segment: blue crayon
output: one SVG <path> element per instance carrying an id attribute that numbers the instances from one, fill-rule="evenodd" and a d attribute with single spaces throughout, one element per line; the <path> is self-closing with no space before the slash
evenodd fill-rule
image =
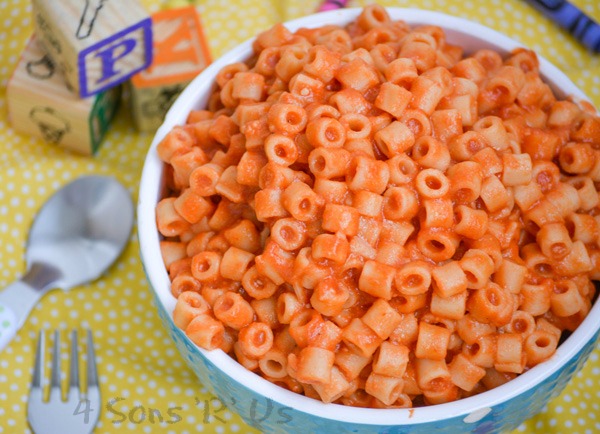
<path id="1" fill-rule="evenodd" d="M 576 6 L 565 0 L 526 0 L 533 6 L 557 24 L 569 32 L 585 46 L 593 52 L 600 52 L 600 25 Z"/>

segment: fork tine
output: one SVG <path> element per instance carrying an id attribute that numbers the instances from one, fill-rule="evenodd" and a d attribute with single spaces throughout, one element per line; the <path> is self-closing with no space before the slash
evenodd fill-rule
<path id="1" fill-rule="evenodd" d="M 44 365 L 45 334 L 43 328 L 39 333 L 37 345 L 36 350 L 34 368 L 32 378 L 31 388 L 42 388 Z"/>
<path id="2" fill-rule="evenodd" d="M 61 393 L 61 381 L 60 358 L 60 334 L 58 328 L 54 333 L 54 338 L 52 359 L 51 372 L 50 395 L 50 399 L 57 398 L 62 398 Z"/>
<path id="3" fill-rule="evenodd" d="M 48 399 L 43 399 L 42 387 L 35 387 L 42 384 L 44 332 L 40 332 L 40 337 L 38 342 L 31 388 L 27 401 L 27 419 L 32 430 L 37 433 L 45 432 L 60 433 L 72 432 L 91 434 L 98 421 L 101 410 L 100 394 L 95 355 L 91 330 L 87 330 L 87 388 L 86 395 L 79 389 L 80 383 L 79 379 L 80 367 L 78 356 L 81 351 L 78 345 L 78 330 L 71 330 L 70 334 L 71 346 L 70 350 L 69 389 L 67 400 L 63 400 L 63 394 L 61 390 L 61 375 L 60 362 L 61 358 L 60 345 L 60 331 L 55 329 L 54 334 L 50 395 Z M 73 390 L 76 386 L 79 392 L 76 396 Z"/>
<path id="4" fill-rule="evenodd" d="M 70 394 L 76 391 L 79 392 L 80 383 L 79 380 L 79 363 L 78 340 L 78 334 L 76 329 L 73 329 L 71 335 L 70 367 L 69 380 L 69 392 Z"/>
<path id="5" fill-rule="evenodd" d="M 92 333 L 89 328 L 87 331 L 87 383 L 88 391 L 90 387 L 98 387 L 97 365 L 96 367 L 95 351 L 93 341 Z"/>

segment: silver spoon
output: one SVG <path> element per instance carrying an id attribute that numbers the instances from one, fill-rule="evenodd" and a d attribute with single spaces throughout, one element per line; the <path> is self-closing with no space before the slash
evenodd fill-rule
<path id="1" fill-rule="evenodd" d="M 45 293 L 54 288 L 68 289 L 97 279 L 118 258 L 129 239 L 134 219 L 133 203 L 127 190 L 113 178 L 101 176 L 84 176 L 68 184 L 55 193 L 41 208 L 30 229 L 26 252 L 27 271 L 22 277 L 0 292 L 0 351 L 7 345 L 24 323 L 31 310 Z"/>

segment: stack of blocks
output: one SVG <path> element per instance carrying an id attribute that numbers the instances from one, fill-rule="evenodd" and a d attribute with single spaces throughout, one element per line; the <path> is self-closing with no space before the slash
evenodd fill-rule
<path id="1" fill-rule="evenodd" d="M 7 98 L 10 122 L 15 130 L 31 134 L 81 154 L 90 155 L 95 153 L 116 111 L 120 98 L 120 84 L 131 79 L 131 89 L 134 117 L 137 127 L 145 132 L 155 130 L 160 124 L 173 99 L 193 77 L 203 69 L 210 60 L 196 9 L 192 7 L 158 13 L 151 18 L 137 0 L 118 2 L 114 0 L 32 0 L 35 35 L 31 37 L 7 86 Z"/>
<path id="2" fill-rule="evenodd" d="M 28 42 L 19 62 L 7 87 L 7 96 L 10 122 L 16 130 L 40 137 L 48 142 L 58 144 L 70 150 L 86 155 L 95 153 L 114 115 L 120 99 L 120 88 L 116 87 L 87 98 L 80 98 L 68 88 L 64 76 L 41 47 L 37 39 L 34 35 Z"/>

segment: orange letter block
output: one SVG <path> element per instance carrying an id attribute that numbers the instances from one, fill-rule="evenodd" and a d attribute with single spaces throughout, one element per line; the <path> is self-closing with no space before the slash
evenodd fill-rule
<path id="1" fill-rule="evenodd" d="M 149 68 L 136 74 L 130 82 L 133 115 L 137 128 L 142 131 L 154 131 L 159 127 L 172 103 L 189 82 L 210 63 L 210 56 L 204 35 L 199 15 L 194 6 L 167 10 L 156 13 L 152 16 L 153 26 L 153 61 Z"/>

